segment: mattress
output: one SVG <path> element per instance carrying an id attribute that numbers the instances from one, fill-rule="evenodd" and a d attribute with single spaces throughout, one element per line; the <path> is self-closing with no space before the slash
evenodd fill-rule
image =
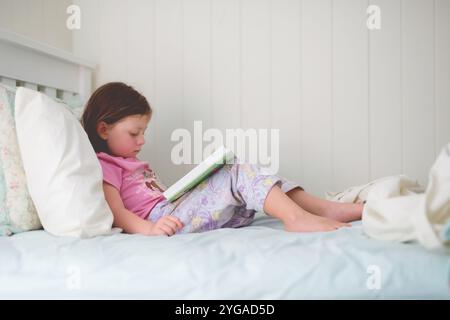
<path id="1" fill-rule="evenodd" d="M 80 299 L 321 299 L 449 299 L 449 274 L 450 260 L 448 252 L 427 250 L 415 243 L 399 243 L 385 242 L 369 238 L 363 233 L 360 221 L 354 223 L 352 227 L 326 233 L 291 233 L 283 231 L 281 222 L 259 213 L 251 226 L 237 229 L 221 229 L 199 234 L 187 234 L 170 237 L 147 237 L 139 235 L 118 234 L 87 239 L 53 236 L 41 230 L 18 234 L 11 237 L 0 237 L 0 299 L 7 299 Z"/>

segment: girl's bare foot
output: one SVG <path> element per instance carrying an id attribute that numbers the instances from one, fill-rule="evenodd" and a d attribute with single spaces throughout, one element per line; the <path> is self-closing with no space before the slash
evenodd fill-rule
<path id="1" fill-rule="evenodd" d="M 362 219 L 361 218 L 364 204 L 360 203 L 342 203 L 338 202 L 328 201 L 328 204 L 323 216 L 337 221 L 344 222 L 348 222 Z"/>
<path id="2" fill-rule="evenodd" d="M 299 232 L 332 231 L 345 226 L 351 226 L 348 224 L 340 222 L 313 214 L 308 210 L 299 205 L 286 194 L 277 186 L 273 186 L 269 192 L 265 200 L 263 210 L 270 216 L 280 219 L 284 224 L 286 231 Z M 313 197 L 308 195 L 302 191 L 295 191 L 299 197 L 307 196 L 305 197 L 309 198 L 305 201 L 310 203 L 314 202 L 319 205 L 326 204 L 320 207 L 322 209 L 328 208 L 326 201 L 318 199 L 318 201 Z M 326 210 L 321 210 L 322 212 L 326 212 Z"/>
<path id="3" fill-rule="evenodd" d="M 361 219 L 364 204 L 358 203 L 347 203 L 325 200 L 310 194 L 301 189 L 296 188 L 286 193 L 286 195 L 298 205 L 306 211 L 316 215 L 342 222 L 348 222 Z"/>
<path id="4" fill-rule="evenodd" d="M 347 226 L 351 226 L 350 224 L 337 221 L 323 217 L 318 216 L 310 213 L 306 211 L 301 211 L 293 217 L 288 219 L 283 220 L 284 225 L 286 231 L 295 232 L 310 232 L 331 231 Z"/>

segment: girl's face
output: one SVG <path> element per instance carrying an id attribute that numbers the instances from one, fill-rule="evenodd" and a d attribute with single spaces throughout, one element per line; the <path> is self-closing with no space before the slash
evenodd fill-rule
<path id="1" fill-rule="evenodd" d="M 100 137 L 106 141 L 109 150 L 113 155 L 123 157 L 136 157 L 140 151 L 145 142 L 144 134 L 150 120 L 150 115 L 130 115 L 113 124 L 107 124 L 102 121 L 97 126 L 97 132 Z"/>

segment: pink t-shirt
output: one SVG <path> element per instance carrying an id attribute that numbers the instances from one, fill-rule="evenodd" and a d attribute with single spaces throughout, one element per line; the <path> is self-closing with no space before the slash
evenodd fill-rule
<path id="1" fill-rule="evenodd" d="M 156 177 L 154 173 L 149 167 L 148 163 L 140 161 L 133 157 L 126 158 L 114 156 L 101 152 L 96 153 L 101 165 L 103 173 L 103 180 L 116 188 L 119 192 L 126 209 L 145 219 L 147 218 L 150 212 L 157 203 L 164 200 L 165 198 L 161 191 L 155 184 Z"/>

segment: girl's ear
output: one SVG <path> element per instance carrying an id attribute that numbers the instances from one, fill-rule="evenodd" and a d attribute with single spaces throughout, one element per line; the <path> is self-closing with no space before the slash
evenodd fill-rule
<path id="1" fill-rule="evenodd" d="M 104 140 L 107 140 L 108 136 L 109 129 L 107 124 L 103 121 L 100 121 L 97 125 L 96 131 L 100 138 Z"/>

